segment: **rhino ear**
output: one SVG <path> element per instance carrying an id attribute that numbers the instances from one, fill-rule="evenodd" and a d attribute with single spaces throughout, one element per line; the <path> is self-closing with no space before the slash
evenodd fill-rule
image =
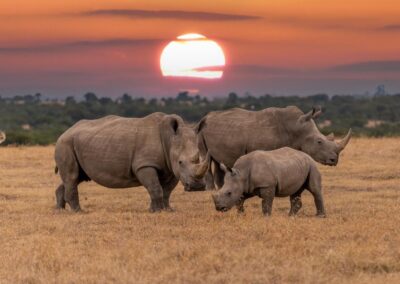
<path id="1" fill-rule="evenodd" d="M 301 124 L 302 123 L 306 122 L 312 119 L 316 119 L 322 114 L 321 107 L 319 106 L 315 106 L 317 107 L 313 107 L 313 109 L 307 113 L 300 116 L 298 120 Z"/>
<path id="2" fill-rule="evenodd" d="M 167 131 L 169 130 L 174 133 L 172 134 L 177 134 L 179 128 L 183 122 L 181 118 L 175 115 L 169 115 L 165 117 L 164 117 L 162 121 L 162 127 L 164 131 Z"/>
<path id="3" fill-rule="evenodd" d="M 195 126 L 194 129 L 196 134 L 198 134 L 206 125 L 206 117 L 202 118 Z"/>
<path id="4" fill-rule="evenodd" d="M 313 119 L 317 119 L 322 113 L 322 111 L 321 106 L 318 106 L 314 107 L 312 111 L 313 111 L 312 117 Z"/>
<path id="5" fill-rule="evenodd" d="M 231 174 L 232 176 L 236 176 L 240 174 L 238 173 L 240 173 L 238 169 L 232 168 L 231 170 Z"/>

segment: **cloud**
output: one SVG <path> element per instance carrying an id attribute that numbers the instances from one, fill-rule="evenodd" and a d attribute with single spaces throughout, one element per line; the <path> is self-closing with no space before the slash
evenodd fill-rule
<path id="1" fill-rule="evenodd" d="M 114 47 L 131 46 L 137 46 L 156 45 L 161 43 L 165 41 L 164 39 L 126 39 L 123 38 L 119 39 L 112 39 L 92 41 L 88 40 L 70 42 L 49 44 L 39 45 L 19 46 L 9 47 L 0 47 L 0 53 L 15 53 L 19 52 L 23 53 L 30 52 L 41 52 L 60 51 L 64 51 L 76 49 L 89 48 Z"/>
<path id="2" fill-rule="evenodd" d="M 230 72 L 245 73 L 249 73 L 268 74 L 281 74 L 296 73 L 300 71 L 292 69 L 291 69 L 272 66 L 260 65 L 255 65 L 240 64 L 236 65 L 232 65 L 227 68 L 231 71 Z"/>
<path id="3" fill-rule="evenodd" d="M 386 25 L 379 28 L 378 29 L 378 30 L 383 31 L 400 31 L 400 24 L 393 24 L 389 25 Z"/>
<path id="4" fill-rule="evenodd" d="M 400 72 L 400 60 L 385 60 L 387 61 L 381 60 L 383 61 L 374 61 L 358 62 L 350 64 L 347 64 L 335 66 L 329 69 L 328 71 L 351 72 Z"/>
<path id="5" fill-rule="evenodd" d="M 115 17 L 113 16 L 125 17 L 134 19 L 139 18 L 146 18 L 171 19 L 185 20 L 208 21 L 234 21 L 253 20 L 257 20 L 262 18 L 257 16 L 235 14 L 217 13 L 198 11 L 167 10 L 150 10 L 128 9 L 108 9 L 104 10 L 85 11 L 79 14 L 83 16 L 108 16 Z"/>

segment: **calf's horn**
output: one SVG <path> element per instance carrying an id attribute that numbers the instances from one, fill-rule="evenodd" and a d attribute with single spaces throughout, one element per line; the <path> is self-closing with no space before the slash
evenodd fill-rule
<path id="1" fill-rule="evenodd" d="M 350 128 L 347 134 L 341 141 L 337 142 L 338 147 L 339 151 L 342 151 L 346 146 L 350 140 L 352 133 L 352 129 Z"/>
<path id="2" fill-rule="evenodd" d="M 211 158 L 209 153 L 207 153 L 206 157 L 200 164 L 196 172 L 195 177 L 198 178 L 202 178 L 205 174 L 207 171 L 209 167 L 210 162 L 210 158 Z"/>
<path id="3" fill-rule="evenodd" d="M 0 144 L 6 140 L 6 134 L 2 131 L 0 131 Z"/>

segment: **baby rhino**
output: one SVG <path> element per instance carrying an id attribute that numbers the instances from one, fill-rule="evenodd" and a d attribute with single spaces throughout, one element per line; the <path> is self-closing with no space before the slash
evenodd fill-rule
<path id="1" fill-rule="evenodd" d="M 271 214 L 273 200 L 275 196 L 280 197 L 285 197 L 290 196 L 291 207 L 288 215 L 294 215 L 298 212 L 302 205 L 300 196 L 305 189 L 309 190 L 313 195 L 318 217 L 325 217 L 325 212 L 321 188 L 321 176 L 313 159 L 303 152 L 288 147 L 284 147 L 273 151 L 255 151 L 243 156 L 236 161 L 232 169 L 227 168 L 225 165 L 221 164 L 222 170 L 226 173 L 223 187 L 216 194 L 212 194 L 217 211 L 226 211 L 236 205 L 240 213 L 244 211 L 243 205 L 245 200 L 256 195 L 262 198 L 262 210 L 265 216 Z"/>

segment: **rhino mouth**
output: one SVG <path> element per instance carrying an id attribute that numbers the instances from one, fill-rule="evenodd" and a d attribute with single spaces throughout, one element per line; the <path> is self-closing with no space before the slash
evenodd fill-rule
<path id="1" fill-rule="evenodd" d="M 227 212 L 229 209 L 226 207 L 216 207 L 216 210 L 222 212 Z"/>
<path id="2" fill-rule="evenodd" d="M 206 186 L 205 185 L 205 184 L 200 183 L 196 183 L 190 184 L 186 183 L 184 186 L 184 190 L 189 192 L 196 191 L 205 191 Z"/>
<path id="3" fill-rule="evenodd" d="M 330 166 L 336 166 L 337 164 L 337 160 L 335 159 L 329 159 L 325 161 L 323 161 L 324 166 L 325 165 Z"/>

